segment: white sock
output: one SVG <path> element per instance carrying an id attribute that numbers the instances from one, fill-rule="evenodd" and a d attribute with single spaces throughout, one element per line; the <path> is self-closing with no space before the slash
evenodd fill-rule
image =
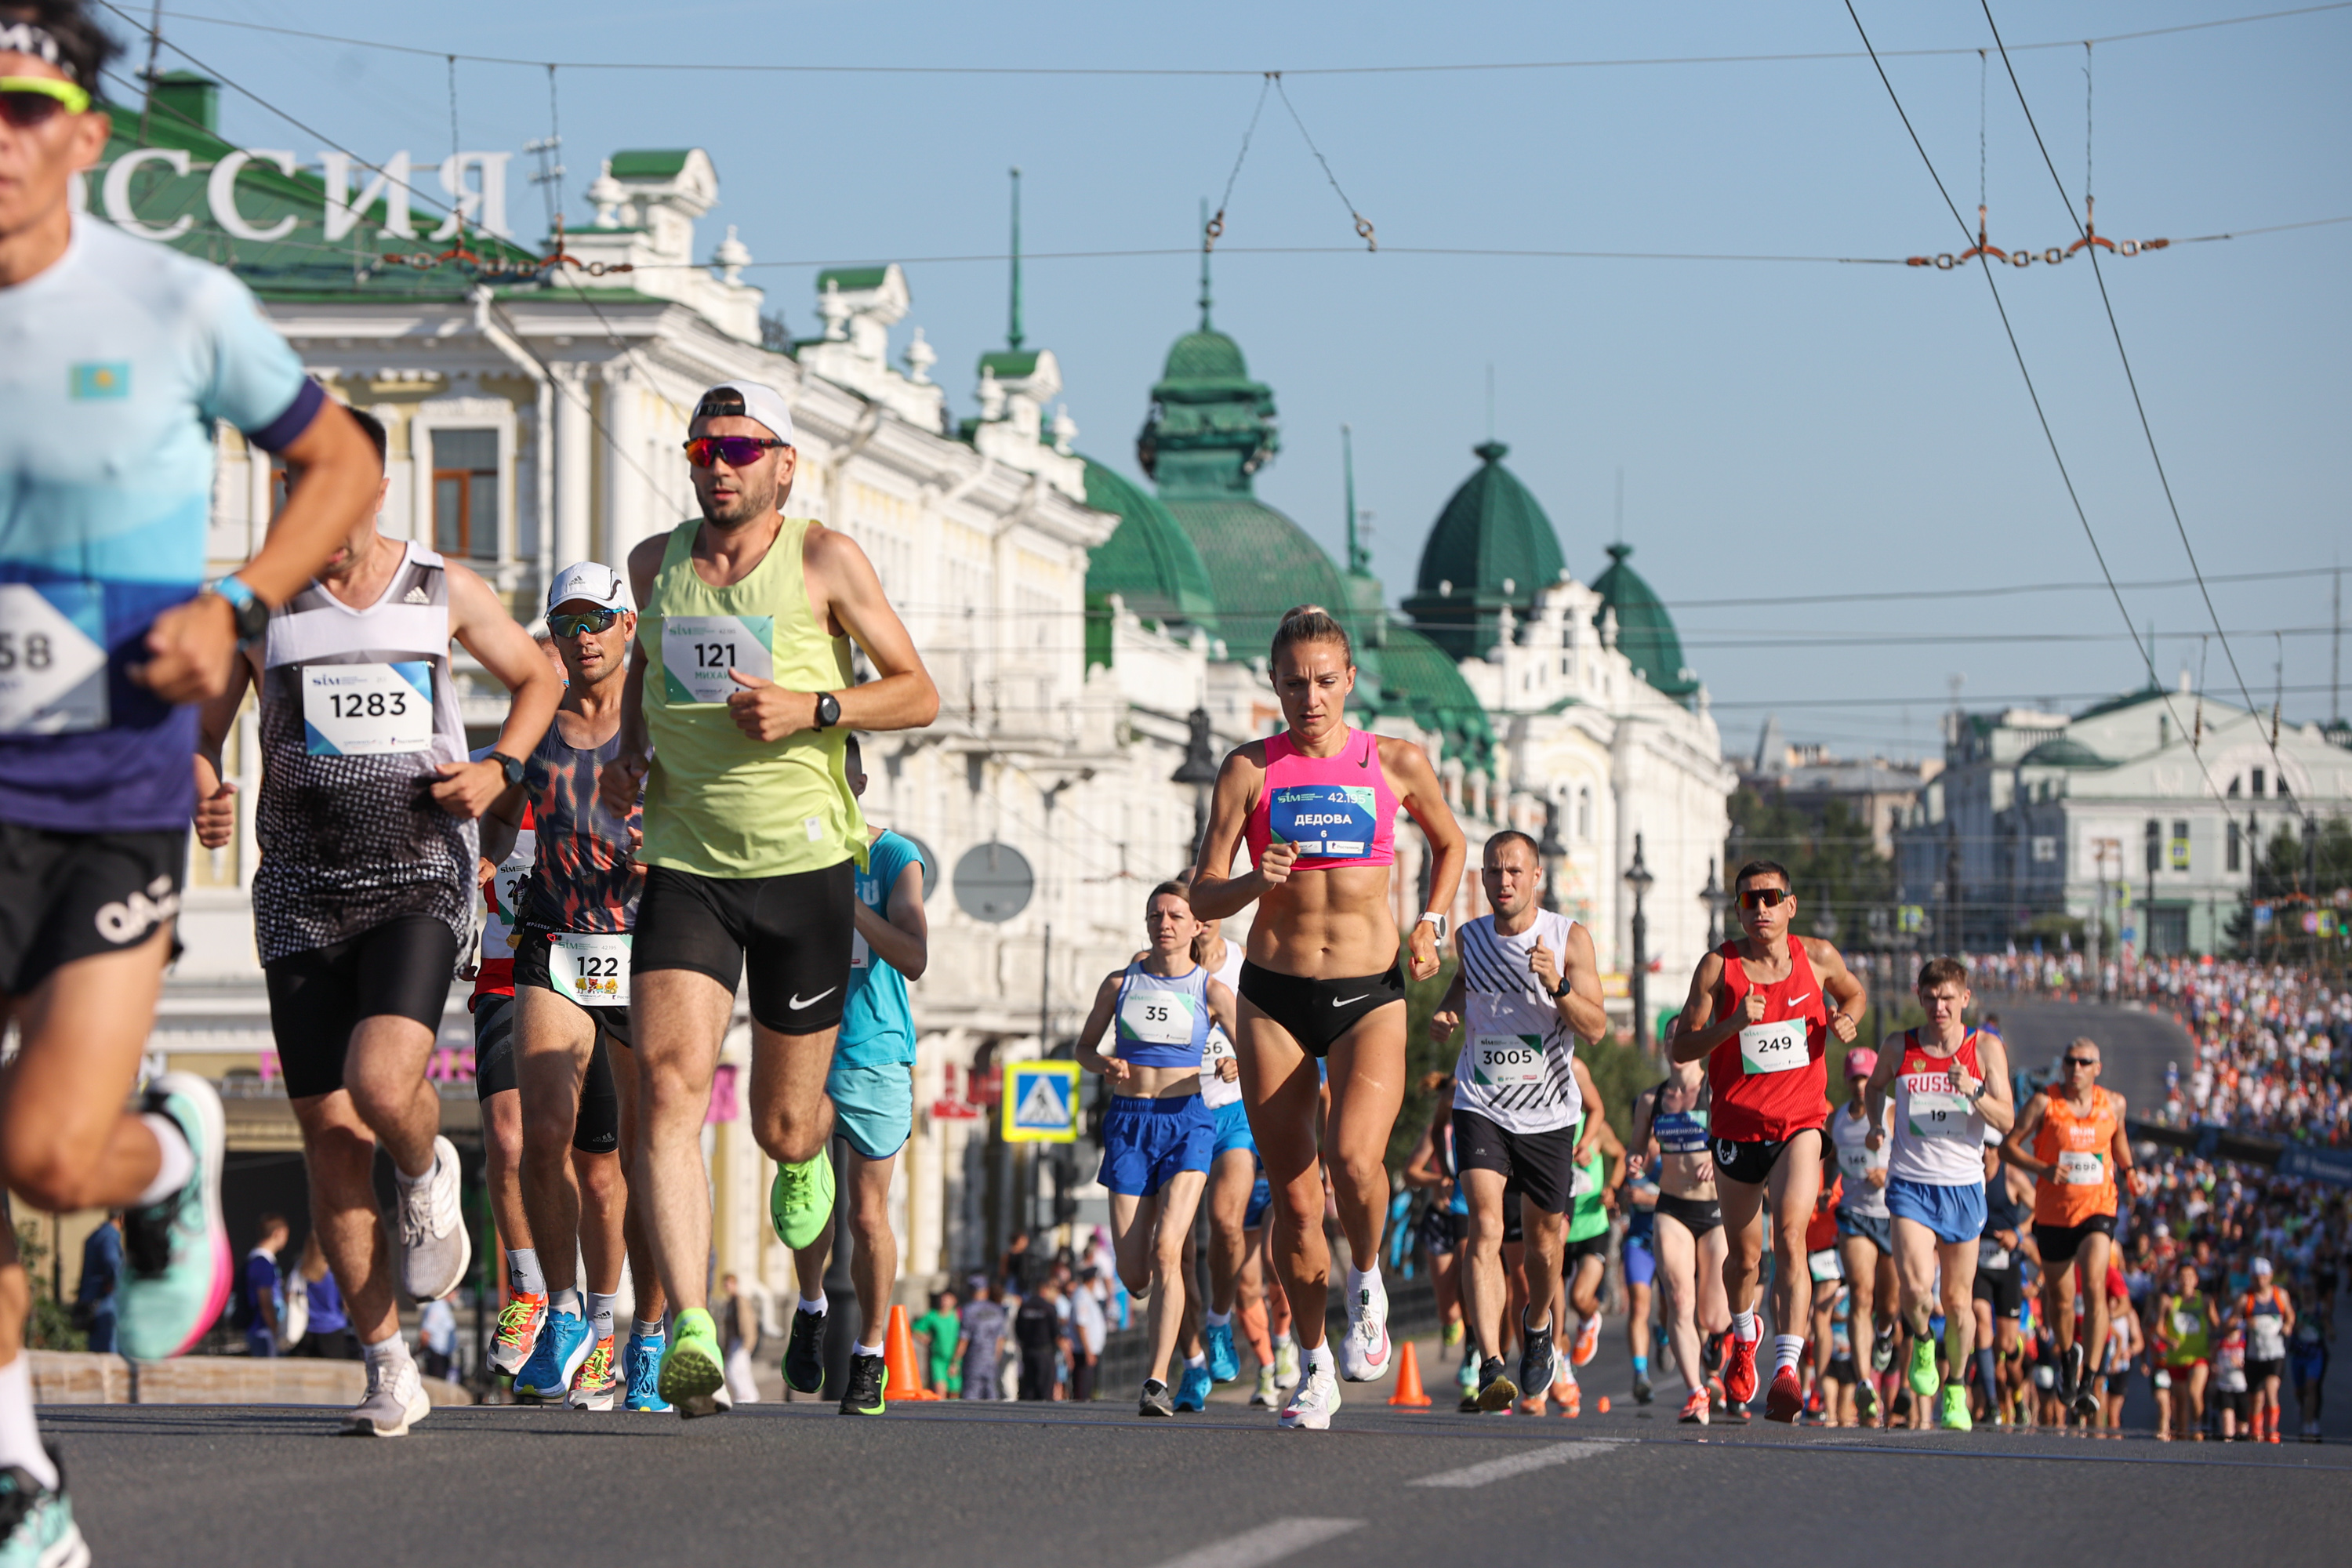
<path id="1" fill-rule="evenodd" d="M 509 1286 L 513 1293 L 543 1296 L 548 1293 L 548 1285 L 535 1248 L 509 1249 L 507 1253 Z"/>
<path id="2" fill-rule="evenodd" d="M 1215 1328 L 1224 1327 L 1230 1322 L 1231 1314 L 1227 1312 L 1220 1312 L 1212 1309 L 1205 1311 L 1204 1318 L 1206 1326 Z"/>
<path id="3" fill-rule="evenodd" d="M 1754 1311 L 1740 1311 L 1732 1313 L 1733 1329 L 1740 1342 L 1751 1345 L 1757 1343 L 1760 1338 L 1760 1329 Z"/>
<path id="4" fill-rule="evenodd" d="M 1522 1321 L 1523 1332 L 1531 1334 L 1549 1331 L 1550 1326 L 1549 1312 L 1545 1323 L 1538 1325 L 1530 1325 L 1523 1312 Z"/>
<path id="5" fill-rule="evenodd" d="M 557 1289 L 551 1293 L 551 1310 L 562 1312 L 574 1317 L 582 1316 L 582 1304 L 580 1291 L 574 1287 Z"/>
<path id="6" fill-rule="evenodd" d="M 823 1315 L 827 1311 L 828 1300 L 824 1292 L 821 1290 L 813 1297 L 804 1296 L 797 1306 L 799 1311 L 814 1315 Z"/>
<path id="7" fill-rule="evenodd" d="M 363 1356 L 369 1363 L 388 1363 L 396 1365 L 409 1363 L 411 1358 L 407 1344 L 397 1329 L 383 1340 L 372 1344 L 362 1344 Z"/>
<path id="8" fill-rule="evenodd" d="M 154 1178 L 129 1206 L 142 1208 L 154 1205 L 186 1185 L 194 1172 L 194 1157 L 178 1123 L 160 1113 L 143 1113 L 140 1119 L 152 1132 L 159 1149 L 159 1169 Z M 54 1471 L 51 1481 L 43 1484 L 54 1485 Z"/>
<path id="9" fill-rule="evenodd" d="M 54 1491 L 60 1479 L 42 1443 L 32 1399 L 28 1360 L 21 1351 L 14 1361 L 0 1369 L 0 1465 L 15 1465 L 23 1468 L 43 1486 Z"/>
<path id="10" fill-rule="evenodd" d="M 883 1346 L 877 1343 L 870 1346 L 861 1343 L 854 1343 L 853 1350 L 855 1355 L 879 1358 L 884 1354 Z"/>
<path id="11" fill-rule="evenodd" d="M 656 1317 L 650 1319 L 639 1319 L 633 1325 L 633 1335 L 635 1339 L 658 1341 L 666 1338 L 666 1325 L 663 1318 Z"/>
<path id="12" fill-rule="evenodd" d="M 1802 1335 L 1780 1334 L 1775 1336 L 1774 1370 L 1776 1377 L 1780 1371 L 1793 1369 L 1799 1364 L 1805 1342 Z"/>
<path id="13" fill-rule="evenodd" d="M 1283 1331 L 1273 1335 L 1273 1343 L 1277 1347 L 1287 1348 L 1295 1345 L 1295 1338 L 1292 1331 Z"/>
<path id="14" fill-rule="evenodd" d="M 592 1289 L 587 1298 L 587 1318 L 591 1326 L 593 1341 L 599 1342 L 613 1337 L 614 1331 L 614 1307 L 616 1294 L 595 1293 Z"/>
<path id="15" fill-rule="evenodd" d="M 413 1176 L 400 1170 L 394 1161 L 394 1177 L 403 1188 L 412 1189 L 423 1184 L 432 1176 L 437 1168 L 438 1151 L 436 1147 L 425 1171 Z"/>
<path id="16" fill-rule="evenodd" d="M 1336 1365 L 1331 1347 L 1328 1340 L 1325 1343 L 1315 1347 L 1307 1352 L 1307 1359 L 1312 1371 L 1336 1376 Z"/>
<path id="17" fill-rule="evenodd" d="M 1205 1368 L 1206 1363 L 1205 1353 L 1198 1355 L 1190 1355 L 1185 1358 L 1185 1364 L 1188 1369 L 1193 1369 Z"/>
<path id="18" fill-rule="evenodd" d="M 1360 1271 L 1351 1266 L 1346 1270 L 1347 1292 L 1351 1300 L 1363 1289 L 1369 1287 L 1376 1292 L 1383 1292 L 1380 1268 L 1376 1261 L 1372 1268 Z"/>

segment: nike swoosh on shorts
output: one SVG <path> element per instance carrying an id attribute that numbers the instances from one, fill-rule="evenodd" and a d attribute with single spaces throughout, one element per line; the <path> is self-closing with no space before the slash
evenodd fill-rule
<path id="1" fill-rule="evenodd" d="M 1334 998 L 1333 1003 L 1334 1007 L 1343 1006 L 1367 998 L 1370 994 L 1364 994 L 1357 997 L 1341 999 Z"/>
<path id="2" fill-rule="evenodd" d="M 830 994 L 835 987 L 829 987 L 813 996 L 803 999 L 796 994 L 790 998 L 788 1005 L 791 1010 L 801 1010 L 811 1007 Z"/>

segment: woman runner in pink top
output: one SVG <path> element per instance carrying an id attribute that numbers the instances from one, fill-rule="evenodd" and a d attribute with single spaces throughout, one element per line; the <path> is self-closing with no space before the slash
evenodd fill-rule
<path id="1" fill-rule="evenodd" d="M 1289 611 L 1274 637 L 1269 667 L 1288 731 L 1239 747 L 1223 763 L 1192 884 L 1191 902 L 1202 920 L 1227 918 L 1259 901 L 1240 977 L 1237 1055 L 1247 1114 L 1273 1194 L 1270 1251 L 1310 1364 L 1279 1418 L 1283 1426 L 1324 1429 L 1340 1402 L 1331 1348 L 1323 1341 L 1329 1258 L 1323 1233 L 1324 1176 L 1318 1153 L 1319 1058 L 1328 1058 L 1331 1186 L 1353 1264 L 1347 1277 L 1349 1330 L 1337 1371 L 1354 1382 L 1382 1375 L 1391 1357 L 1378 1258 L 1390 1193 L 1382 1156 L 1404 1093 L 1406 1034 L 1405 980 L 1433 976 L 1466 849 L 1427 756 L 1413 743 L 1349 729 L 1343 711 L 1357 678 L 1347 632 L 1319 606 Z M 1390 904 L 1394 816 L 1400 805 L 1419 824 L 1432 849 L 1429 909 L 1401 942 Z M 1232 874 L 1245 839 L 1253 868 Z"/>

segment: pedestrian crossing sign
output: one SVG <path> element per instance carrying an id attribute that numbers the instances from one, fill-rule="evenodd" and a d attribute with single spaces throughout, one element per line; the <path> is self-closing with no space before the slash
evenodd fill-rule
<path id="1" fill-rule="evenodd" d="M 1003 1138 L 1007 1142 L 1075 1142 L 1077 1137 L 1079 1067 L 1074 1061 L 1032 1060 L 1006 1064 L 1003 1097 Z"/>

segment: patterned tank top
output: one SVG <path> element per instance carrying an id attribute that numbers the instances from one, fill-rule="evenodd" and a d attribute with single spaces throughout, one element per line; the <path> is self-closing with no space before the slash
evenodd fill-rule
<path id="1" fill-rule="evenodd" d="M 625 823 L 597 799 L 597 771 L 619 753 L 619 732 L 598 748 L 573 748 L 562 737 L 563 714 L 560 712 L 526 763 L 525 787 L 536 825 L 537 860 L 523 893 L 521 924 L 550 931 L 616 932 L 632 931 L 645 874 L 634 853 L 642 835 L 643 804 L 634 806 Z"/>

